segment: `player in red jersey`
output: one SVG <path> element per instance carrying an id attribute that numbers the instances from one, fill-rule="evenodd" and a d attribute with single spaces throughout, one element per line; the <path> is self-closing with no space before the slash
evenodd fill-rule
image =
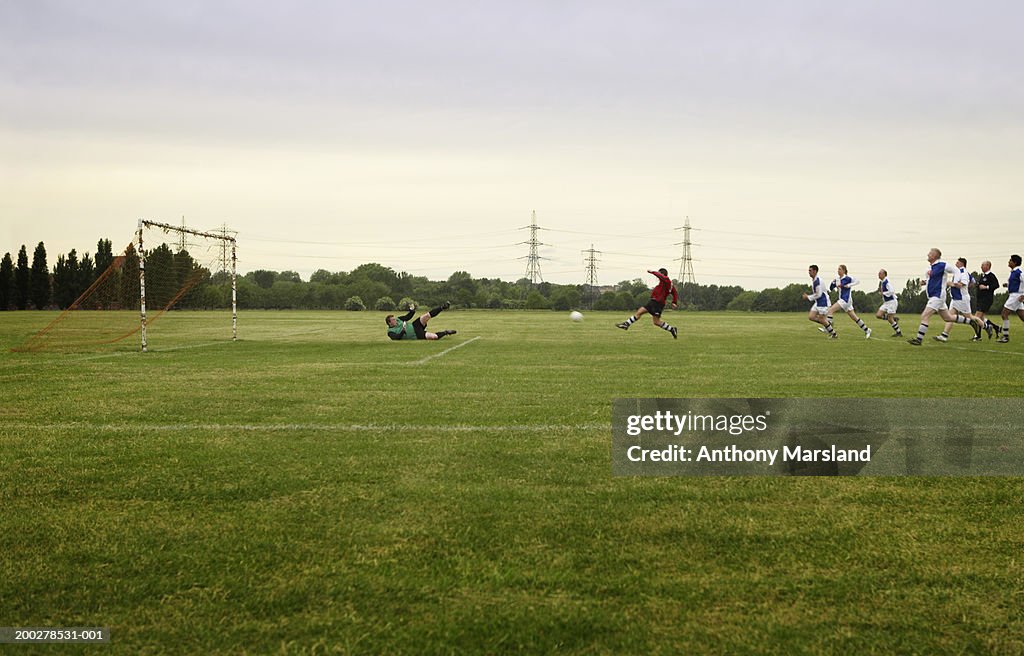
<path id="1" fill-rule="evenodd" d="M 670 292 L 672 296 L 672 305 L 673 309 L 677 308 L 678 302 L 678 294 L 665 268 L 661 268 L 657 271 L 647 271 L 658 278 L 659 284 L 652 290 L 651 299 L 645 306 L 638 308 L 636 313 L 623 322 L 615 325 L 625 331 L 644 314 L 650 314 L 655 325 L 665 330 L 677 339 L 678 329 L 663 321 L 661 315 Z"/>

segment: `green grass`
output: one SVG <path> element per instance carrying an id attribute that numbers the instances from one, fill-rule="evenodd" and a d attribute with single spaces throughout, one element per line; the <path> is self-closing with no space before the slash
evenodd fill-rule
<path id="1" fill-rule="evenodd" d="M 0 312 L 0 554 L 0 626 L 110 626 L 111 646 L 18 646 L 18 653 L 505 653 L 1020 653 L 1024 650 L 1021 479 L 1004 478 L 612 478 L 610 458 L 611 399 L 618 397 L 920 397 L 1005 395 L 1016 405 L 1024 338 L 1005 345 L 968 343 L 969 329 L 956 327 L 951 344 L 912 348 L 871 318 L 880 338 L 866 341 L 848 319 L 836 318 L 843 338 L 831 343 L 800 315 L 672 313 L 668 319 L 682 328 L 678 342 L 644 320 L 626 333 L 612 327 L 620 314 L 591 313 L 577 325 L 561 313 L 451 311 L 435 319 L 436 328 L 458 328 L 459 335 L 434 343 L 389 343 L 380 313 L 249 312 L 240 315 L 238 343 L 229 343 L 230 317 L 208 313 L 172 313 L 153 326 L 147 355 L 132 343 L 75 353 L 9 353 L 52 315 Z"/>

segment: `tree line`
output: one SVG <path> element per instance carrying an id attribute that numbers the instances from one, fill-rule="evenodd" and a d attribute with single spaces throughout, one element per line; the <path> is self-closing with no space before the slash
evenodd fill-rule
<path id="1" fill-rule="evenodd" d="M 122 254 L 114 255 L 110 239 L 100 239 L 94 255 L 87 252 L 80 255 L 76 249 L 59 255 L 52 268 L 47 265 L 47 254 L 44 242 L 38 242 L 29 266 L 26 246 L 22 245 L 15 260 L 8 251 L 0 261 L 0 310 L 53 309 L 67 309 L 89 289 L 91 294 L 81 299 L 80 307 L 84 309 L 138 309 L 140 301 L 140 260 L 132 244 Z M 147 305 L 162 307 L 177 297 L 177 305 L 194 308 L 215 307 L 224 295 L 213 292 L 212 298 L 203 296 L 200 289 L 214 278 L 208 270 L 198 265 L 186 251 L 173 252 L 165 243 L 147 253 Z"/>
<path id="2" fill-rule="evenodd" d="M 640 278 L 622 281 L 610 288 L 593 289 L 585 285 L 533 284 L 525 278 L 510 282 L 494 278 L 473 278 L 469 272 L 457 271 L 441 282 L 374 263 L 366 263 L 348 272 L 315 271 L 306 281 L 295 271 L 254 270 L 237 278 L 237 302 L 241 309 L 328 309 L 394 311 L 410 304 L 435 305 L 447 300 L 462 308 L 632 311 L 648 302 L 650 285 Z M 59 255 L 52 269 L 48 265 L 44 242 L 37 244 L 30 265 L 24 244 L 14 259 L 8 251 L 0 262 L 0 310 L 66 309 L 96 282 L 95 292 L 81 304 L 84 309 L 137 309 L 139 304 L 139 258 L 132 245 L 115 257 L 109 239 L 100 239 L 94 255 L 72 251 Z M 157 309 L 171 302 L 180 309 L 212 309 L 230 306 L 230 278 L 226 272 L 213 272 L 196 262 L 186 250 L 174 251 L 165 243 L 146 253 L 146 306 Z M 809 305 L 800 295 L 810 288 L 806 283 L 753 291 L 737 286 L 686 284 L 679 285 L 681 309 L 703 311 L 807 312 Z M 914 314 L 923 310 L 926 300 L 918 280 L 908 280 L 899 295 L 899 313 Z M 878 293 L 854 289 L 853 304 L 863 312 L 872 311 L 881 303 Z"/>

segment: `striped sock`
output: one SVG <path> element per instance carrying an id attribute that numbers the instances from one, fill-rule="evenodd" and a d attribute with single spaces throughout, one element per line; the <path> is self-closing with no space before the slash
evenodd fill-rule
<path id="1" fill-rule="evenodd" d="M 628 318 L 625 322 L 628 325 L 632 325 L 635 321 L 636 323 L 637 319 L 636 315 L 632 315 L 632 316 Z"/>
<path id="2" fill-rule="evenodd" d="M 856 323 L 863 331 L 867 332 L 868 328 L 864 321 L 860 319 L 858 319 Z"/>
<path id="3" fill-rule="evenodd" d="M 919 326 L 917 337 L 919 340 L 923 340 L 929 327 L 928 323 L 922 322 Z"/>
<path id="4" fill-rule="evenodd" d="M 670 331 L 672 330 L 672 326 L 666 322 L 663 322 L 660 326 L 663 330 Z"/>

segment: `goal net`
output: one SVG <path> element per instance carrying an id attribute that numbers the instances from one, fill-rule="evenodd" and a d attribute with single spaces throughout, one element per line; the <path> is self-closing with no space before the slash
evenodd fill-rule
<path id="1" fill-rule="evenodd" d="M 174 335 L 174 342 L 193 339 L 198 335 L 211 339 L 237 339 L 236 271 L 236 238 L 227 231 L 207 232 L 141 219 L 134 239 L 119 252 L 109 254 L 109 264 L 92 276 L 62 256 L 54 268 L 54 296 L 62 311 L 55 319 L 28 339 L 17 351 L 76 351 L 114 344 L 127 345 L 147 351 L 151 338 Z M 167 323 L 184 323 L 167 319 L 173 309 L 214 310 L 230 308 L 230 334 L 227 317 L 220 321 L 207 312 L 193 326 L 181 325 L 163 332 Z M 101 264 L 101 255 L 98 250 L 95 263 Z"/>

